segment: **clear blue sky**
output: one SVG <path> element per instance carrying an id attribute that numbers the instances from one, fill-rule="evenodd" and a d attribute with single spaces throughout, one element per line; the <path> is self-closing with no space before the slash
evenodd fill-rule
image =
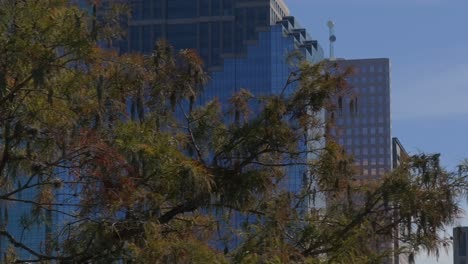
<path id="1" fill-rule="evenodd" d="M 309 32 L 312 36 L 320 42 L 328 54 L 328 29 L 325 24 L 330 18 L 336 22 L 335 32 L 337 36 L 335 51 L 336 57 L 351 58 L 387 57 L 391 60 L 392 70 L 392 134 L 400 139 L 408 151 L 415 153 L 422 152 L 441 153 L 443 165 L 450 169 L 454 167 L 462 160 L 468 157 L 468 0 L 285 0 L 291 12 Z M 417 259 L 417 264 L 430 263 L 453 263 L 452 255 L 442 252 L 439 260 L 422 256 Z M 468 218 L 466 217 L 459 222 L 464 225 L 468 225 Z"/>

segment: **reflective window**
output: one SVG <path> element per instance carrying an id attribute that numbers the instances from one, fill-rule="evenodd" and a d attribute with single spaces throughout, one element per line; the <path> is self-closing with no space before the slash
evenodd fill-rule
<path id="1" fill-rule="evenodd" d="M 209 16 L 210 14 L 210 0 L 199 0 L 199 12 L 200 16 Z"/>
<path id="2" fill-rule="evenodd" d="M 143 1 L 142 14 L 142 18 L 144 19 L 148 19 L 152 18 L 152 1 Z"/>
<path id="3" fill-rule="evenodd" d="M 222 27 L 223 25 L 223 52 L 228 53 L 232 53 L 234 52 L 233 43 L 234 45 L 233 32 L 233 22 L 223 22 Z"/>
<path id="4" fill-rule="evenodd" d="M 214 65 L 219 65 L 221 62 L 220 56 L 221 54 L 221 28 L 219 22 L 212 22 L 211 25 L 211 38 L 212 36 L 211 43 L 211 52 L 212 50 L 211 59 L 212 59 L 211 64 Z"/>
<path id="5" fill-rule="evenodd" d="M 167 4 L 167 14 L 169 19 L 186 18 L 191 18 L 196 16 L 197 5 L 196 7 L 197 2 L 195 1 L 179 0 L 171 0 L 166 2 Z M 192 35 L 194 31 L 193 30 Z"/>
<path id="6" fill-rule="evenodd" d="M 167 34 L 169 40 L 170 38 L 172 44 L 176 50 L 181 49 L 196 48 L 196 24 L 179 24 L 177 25 L 167 25 L 168 30 Z"/>
<path id="7" fill-rule="evenodd" d="M 467 254 L 467 243 L 466 232 L 460 230 L 459 232 L 458 247 L 458 255 L 461 256 L 466 256 Z"/>
<path id="8" fill-rule="evenodd" d="M 357 138 L 354 139 L 356 145 L 360 145 L 361 143 L 361 139 L 357 137 Z"/>
<path id="9" fill-rule="evenodd" d="M 223 0 L 223 15 L 232 15 L 233 13 L 233 0 Z"/>
<path id="10" fill-rule="evenodd" d="M 152 0 L 154 1 L 149 1 L 147 2 L 152 2 L 152 6 L 153 12 L 152 16 L 154 19 L 158 19 L 163 18 L 163 13 L 162 0 Z"/>
<path id="11" fill-rule="evenodd" d="M 211 9 L 212 11 L 211 15 L 214 16 L 218 16 L 222 15 L 221 5 L 221 1 L 219 0 L 213 0 L 212 3 Z"/>
<path id="12" fill-rule="evenodd" d="M 130 34 L 130 45 L 131 51 L 137 51 L 141 50 L 140 44 L 141 46 L 141 40 L 140 35 L 141 27 L 137 26 L 133 26 L 128 30 L 130 31 L 129 36 Z"/>
<path id="13" fill-rule="evenodd" d="M 210 38 L 209 33 L 209 23 L 200 23 L 199 26 L 199 51 L 200 55 L 207 64 L 209 64 L 209 47 L 210 43 L 209 42 Z"/>
<path id="14" fill-rule="evenodd" d="M 142 33 L 142 41 L 143 39 L 142 51 L 145 53 L 149 53 L 153 50 L 154 40 L 152 27 L 150 25 L 146 25 L 142 27 L 143 32 Z"/>
<path id="15" fill-rule="evenodd" d="M 142 1 L 132 1 L 131 6 L 131 15 L 133 20 L 138 20 L 142 19 L 143 15 L 143 5 Z"/>

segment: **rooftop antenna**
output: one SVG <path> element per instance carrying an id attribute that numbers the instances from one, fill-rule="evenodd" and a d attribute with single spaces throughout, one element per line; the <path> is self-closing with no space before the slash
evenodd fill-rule
<path id="1" fill-rule="evenodd" d="M 334 44 L 336 41 L 336 37 L 334 32 L 334 28 L 335 24 L 332 20 L 329 20 L 327 23 L 327 25 L 329 29 L 329 36 L 330 48 L 329 46 L 330 54 L 329 58 L 330 60 L 334 60 L 336 59 L 334 53 Z"/>

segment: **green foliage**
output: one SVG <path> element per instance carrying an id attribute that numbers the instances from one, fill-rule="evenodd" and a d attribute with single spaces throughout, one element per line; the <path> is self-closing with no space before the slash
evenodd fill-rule
<path id="1" fill-rule="evenodd" d="M 172 228 L 178 229 L 177 231 L 166 236 L 162 236 L 163 231 L 161 226 L 156 224 L 150 224 L 145 227 L 145 239 L 139 242 L 142 246 L 131 245 L 130 247 L 134 255 L 134 259 L 138 263 L 214 263 L 219 264 L 227 262 L 222 254 L 214 252 L 207 244 L 198 237 L 194 237 L 194 233 L 190 226 L 193 228 L 196 223 L 186 223 L 182 222 Z"/>
<path id="2" fill-rule="evenodd" d="M 242 88 L 224 104 L 216 98 L 202 106 L 195 103 L 209 80 L 199 56 L 192 50 L 175 51 L 164 41 L 156 42 L 152 56 L 133 54 L 119 55 L 114 51 L 100 49 L 96 42 L 109 41 L 120 34 L 119 21 L 129 10 L 119 1 L 107 7 L 93 2 L 91 15 L 63 0 L 35 0 L 0 2 L 0 202 L 5 212 L 13 206 L 30 205 L 31 216 L 20 220 L 26 227 L 39 221 L 51 228 L 51 213 L 65 219 L 62 226 L 53 228 L 39 250 L 9 233 L 7 220 L 0 227 L 0 236 L 17 250 L 25 251 L 38 262 L 87 263 L 110 263 L 117 261 L 138 263 L 378 263 L 396 252 L 415 253 L 423 249 L 436 254 L 445 241 L 438 233 L 445 225 L 453 222 L 460 213 L 458 197 L 466 194 L 466 163 L 456 174 L 441 170 L 438 155 L 417 155 L 408 159 L 401 167 L 380 180 L 366 181 L 357 178 L 352 159 L 331 139 L 323 146 L 323 133 L 328 126 L 321 117 L 322 110 L 330 108 L 330 99 L 347 88 L 345 80 L 350 71 L 343 71 L 328 63 L 310 64 L 294 58 L 297 67 L 280 94 L 259 97 Z M 304 172 L 307 183 L 300 193 L 289 193 L 285 188 L 292 170 Z M 233 239 L 221 230 L 228 230 L 241 241 L 232 251 L 219 252 L 212 243 Z M 405 247 L 393 249 L 381 245 L 397 237 Z M 10 249 L 7 262 L 21 262 Z M 229 221 L 237 217 L 247 220 L 237 225 Z M 320 201 L 328 203 L 326 207 L 318 205 Z M 254 105 L 259 107 L 255 112 L 249 107 Z M 33 198 L 22 194 L 35 193 Z"/>

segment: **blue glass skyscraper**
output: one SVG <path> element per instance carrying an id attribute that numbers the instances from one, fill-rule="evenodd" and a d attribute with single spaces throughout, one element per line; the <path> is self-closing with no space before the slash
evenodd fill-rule
<path id="1" fill-rule="evenodd" d="M 48 245 L 48 236 L 50 233 L 52 213 L 49 211 L 42 210 L 36 214 L 32 214 L 34 205 L 23 201 L 34 201 L 40 192 L 39 188 L 31 188 L 18 192 L 13 199 L 17 199 L 19 201 L 0 201 L 0 226 L 9 232 L 18 243 L 25 243 L 28 247 L 37 252 L 46 252 L 49 250 Z M 13 244 L 7 238 L 1 235 L 0 240 L 0 261 L 2 260 L 9 246 Z M 26 251 L 17 249 L 22 259 L 29 259 L 35 257 Z M 21 186 L 21 181 L 19 178 L 17 181 L 18 186 Z"/>
<path id="2" fill-rule="evenodd" d="M 331 132 L 346 151 L 354 157 L 358 170 L 358 180 L 366 181 L 379 179 L 393 168 L 392 157 L 391 121 L 390 102 L 390 66 L 389 59 L 383 58 L 379 59 L 338 60 L 337 63 L 343 68 L 353 67 L 354 74 L 347 79 L 351 87 L 346 93 L 336 97 L 335 100 L 336 110 L 330 113 L 330 118 L 334 120 L 335 126 Z"/>
<path id="3" fill-rule="evenodd" d="M 151 52 L 155 41 L 159 39 L 166 39 L 177 49 L 184 49 L 189 48 L 196 49 L 203 59 L 208 69 L 223 65 L 223 58 L 245 55 L 249 43 L 253 43 L 258 40 L 258 32 L 270 31 L 270 26 L 275 24 L 284 17 L 289 15 L 289 11 L 282 0 L 160 0 L 131 0 L 132 17 L 128 22 L 128 38 L 120 43 L 121 52 L 133 51 L 138 52 Z"/>
<path id="4" fill-rule="evenodd" d="M 248 90 L 256 96 L 279 94 L 285 85 L 290 74 L 296 68 L 287 60 L 293 52 L 300 54 L 303 59 L 313 63 L 323 60 L 323 51 L 316 40 L 312 39 L 307 30 L 301 27 L 297 20 L 289 14 L 289 10 L 282 0 L 145 0 L 141 1 L 132 1 L 133 16 L 128 23 L 128 38 L 119 43 L 120 52 L 137 52 L 150 53 L 157 39 L 165 39 L 176 49 L 194 49 L 200 54 L 211 77 L 200 100 L 202 104 L 215 98 L 225 105 L 230 97 L 242 88 Z M 297 166 L 289 168 L 282 186 L 292 193 L 298 193 L 303 189 L 310 177 L 305 166 Z M 234 215 L 231 224 L 237 225 L 243 220 L 241 215 Z M 236 244 L 238 237 L 234 236 L 226 244 L 226 248 Z M 312 154 L 306 158 L 315 159 Z"/>
<path id="5" fill-rule="evenodd" d="M 408 155 L 397 138 L 392 139 L 391 128 L 391 99 L 390 60 L 386 58 L 376 58 L 372 59 L 359 59 L 347 60 L 339 59 L 335 61 L 342 69 L 351 67 L 354 73 L 347 79 L 350 87 L 344 94 L 337 95 L 334 99 L 335 110 L 328 113 L 328 117 L 333 125 L 329 132 L 344 149 L 347 153 L 353 156 L 357 172 L 356 181 L 364 184 L 373 181 L 378 181 L 387 174 L 400 165 L 400 158 Z M 393 238 L 385 239 L 377 243 L 375 249 L 381 251 L 400 247 L 401 243 L 398 239 L 399 231 L 395 230 Z M 396 253 L 384 263 L 407 263 L 408 257 L 404 254 Z M 391 213 L 388 218 L 391 219 Z"/>
<path id="6" fill-rule="evenodd" d="M 287 60 L 293 51 L 300 53 L 302 58 L 310 62 L 320 62 L 323 58 L 323 51 L 317 41 L 312 39 L 307 30 L 301 27 L 295 17 L 289 15 L 289 11 L 283 0 L 136 0 L 132 2 L 132 15 L 128 23 L 128 31 L 127 38 L 119 43 L 120 52 L 137 52 L 150 53 L 157 39 L 165 39 L 176 49 L 195 49 L 201 56 L 210 75 L 210 81 L 206 87 L 201 99 L 201 103 L 217 98 L 221 103 L 226 104 L 229 98 L 241 88 L 247 89 L 256 96 L 276 94 L 280 93 L 294 67 Z M 289 191 L 298 191 L 302 188 L 304 171 L 290 173 L 287 183 Z"/>
<path id="7" fill-rule="evenodd" d="M 131 52 L 150 53 L 156 41 L 163 38 L 177 49 L 194 49 L 200 54 L 211 77 L 199 102 L 203 103 L 217 97 L 224 104 L 236 92 L 243 88 L 249 90 L 256 96 L 276 94 L 280 93 L 294 67 L 288 61 L 289 55 L 294 51 L 300 53 L 303 59 L 312 62 L 317 62 L 323 59 L 323 50 L 319 45 L 289 12 L 283 0 L 131 0 L 132 15 L 127 24 L 127 37 L 114 45 L 123 53 Z M 304 187 L 305 168 L 297 166 L 288 171 L 285 187 L 292 192 L 297 192 Z M 48 226 L 39 225 L 30 229 L 24 239 L 36 249 L 43 249 L 47 238 Z M 4 216 L 0 221 L 9 221 L 8 229 L 21 236 L 20 215 L 30 213 L 31 206 L 10 208 L 8 217 Z M 81 3 L 85 9 L 87 1 L 71 0 Z M 54 224 L 59 225 L 54 215 Z"/>

